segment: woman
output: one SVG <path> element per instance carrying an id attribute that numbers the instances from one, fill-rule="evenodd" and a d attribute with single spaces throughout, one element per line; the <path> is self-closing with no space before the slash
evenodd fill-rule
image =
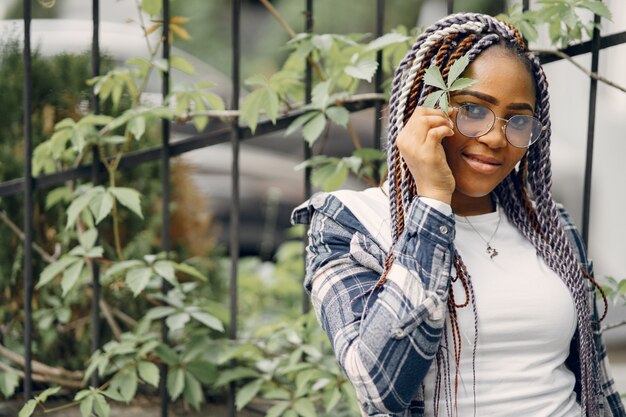
<path id="1" fill-rule="evenodd" d="M 306 282 L 318 319 L 328 335 L 339 362 L 355 388 L 363 416 L 423 416 L 446 415 L 471 416 L 626 416 L 608 372 L 593 298 L 595 282 L 579 236 L 566 212 L 552 200 L 549 153 L 550 133 L 548 91 L 544 72 L 516 29 L 487 15 L 458 13 L 440 20 L 421 34 L 396 71 L 391 97 L 388 137 L 388 179 L 383 186 L 359 192 L 320 193 L 294 211 L 293 222 L 310 224 Z M 425 70 L 435 63 L 446 79 L 453 63 L 466 54 L 471 62 L 464 74 L 477 82 L 450 95 L 451 114 L 420 106 L 433 88 L 424 83 Z"/>

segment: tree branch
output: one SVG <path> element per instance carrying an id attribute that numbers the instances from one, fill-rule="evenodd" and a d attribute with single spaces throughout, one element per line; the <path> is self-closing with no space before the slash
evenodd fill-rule
<path id="1" fill-rule="evenodd" d="M 26 240 L 24 234 L 20 228 L 10 219 L 4 211 L 0 211 L 0 218 L 22 241 Z M 32 247 L 46 262 L 51 263 L 55 262 L 56 260 L 53 256 L 49 255 L 43 248 L 33 241 L 32 243 Z"/>
<path id="2" fill-rule="evenodd" d="M 80 371 L 70 371 L 60 368 L 51 367 L 40 362 L 33 360 L 32 363 L 32 371 L 39 374 L 44 374 L 53 377 L 57 377 L 82 380 L 84 373 Z M 24 357 L 10 350 L 1 344 L 0 345 L 0 355 L 1 355 L 23 367 L 25 363 Z"/>
<path id="3" fill-rule="evenodd" d="M 107 303 L 100 299 L 99 305 L 102 312 L 113 333 L 115 338 L 117 341 L 121 340 L 121 331 L 118 325 L 112 315 L 109 307 Z"/>
<path id="4" fill-rule="evenodd" d="M 85 385 L 82 381 L 74 380 L 66 380 L 59 378 L 49 377 L 44 375 L 36 374 L 32 374 L 32 378 L 34 381 L 50 383 L 56 384 L 67 387 L 74 388 L 81 388 Z M 4 363 L 0 362 L 0 369 L 6 372 L 13 372 L 17 374 L 20 378 L 24 379 L 25 376 L 23 371 L 15 369 Z"/>
<path id="5" fill-rule="evenodd" d="M 566 60 L 572 64 L 579 69 L 589 77 L 596 80 L 604 83 L 608 85 L 621 91 L 626 93 L 626 88 L 594 72 L 592 72 L 577 62 L 571 57 L 563 52 L 558 50 L 542 49 L 531 50 L 534 53 L 546 55 L 555 55 L 561 58 Z"/>
<path id="6" fill-rule="evenodd" d="M 613 323 L 611 323 L 606 325 L 601 328 L 601 331 L 604 332 L 604 331 L 619 327 L 626 325 L 626 320 L 622 320 L 624 321 Z"/>

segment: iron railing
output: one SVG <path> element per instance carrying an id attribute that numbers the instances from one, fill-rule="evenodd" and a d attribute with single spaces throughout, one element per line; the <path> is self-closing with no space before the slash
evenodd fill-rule
<path id="1" fill-rule="evenodd" d="M 162 249 L 166 254 L 170 248 L 169 223 L 170 189 L 170 158 L 195 150 L 230 141 L 232 148 L 232 195 L 230 211 L 230 256 L 231 260 L 230 283 L 230 339 L 237 339 L 237 268 L 239 253 L 239 215 L 240 211 L 239 186 L 239 147 L 242 141 L 268 133 L 285 129 L 299 115 L 288 115 L 281 118 L 274 124 L 268 121 L 259 123 L 255 135 L 246 127 L 241 127 L 236 118 L 227 128 L 207 133 L 202 133 L 170 144 L 170 123 L 167 119 L 162 122 L 162 143 L 161 147 L 142 150 L 124 155 L 119 165 L 121 169 L 150 161 L 161 159 L 163 208 L 162 231 Z M 48 175 L 32 176 L 32 133 L 31 110 L 32 106 L 31 41 L 30 31 L 31 19 L 31 0 L 23 0 L 24 43 L 23 47 L 24 83 L 24 177 L 0 183 L 0 197 L 23 194 L 24 198 L 24 394 L 25 401 L 32 397 L 32 306 L 33 284 L 32 249 L 33 239 L 33 193 L 35 189 L 46 189 L 69 180 L 91 178 L 94 184 L 99 182 L 102 166 L 98 163 Z M 594 134 L 597 93 L 597 81 L 591 78 L 590 84 L 587 143 L 583 201 L 583 237 L 586 244 L 588 238 Z M 232 0 L 232 93 L 230 106 L 232 110 L 239 110 L 241 40 L 240 27 L 241 7 L 240 0 Z M 626 43 L 626 31 L 604 37 L 596 27 L 592 40 L 569 47 L 562 51 L 571 56 L 592 52 L 591 72 L 597 72 L 600 50 L 613 46 Z M 100 291 L 98 266 L 93 262 L 92 333 L 92 352 L 100 348 L 100 313 L 99 309 Z M 349 111 L 354 112 L 373 107 L 375 111 L 373 132 L 374 146 L 380 149 L 382 128 L 381 117 L 383 104 L 381 100 L 370 99 L 346 105 Z M 92 76 L 100 75 L 99 16 L 99 0 L 92 0 L 93 33 L 92 38 Z M 161 415 L 167 417 L 169 400 L 166 387 L 167 368 L 162 366 L 160 383 Z M 376 0 L 376 36 L 383 34 L 385 0 Z M 310 33 L 313 29 L 313 0 L 305 0 L 305 30 Z M 311 65 L 307 63 L 305 77 L 305 100 L 310 103 L 312 87 L 312 74 Z M 374 92 L 382 92 L 382 51 L 376 56 L 379 66 L 375 78 Z M 170 48 L 167 23 L 163 27 L 163 59 L 169 59 Z M 308 167 L 305 172 L 304 199 L 309 198 L 312 192 L 311 172 Z M 235 387 L 231 383 L 228 404 L 229 416 L 235 416 Z M 169 93 L 169 72 L 163 75 L 162 90 L 163 98 Z M 163 0 L 163 22 L 169 22 L 169 0 Z M 542 63 L 556 62 L 560 57 L 551 55 L 542 57 Z M 309 308 L 309 298 L 303 293 L 302 312 L 307 312 Z M 94 112 L 99 113 L 99 99 L 94 95 L 91 100 Z M 311 158 L 311 149 L 304 141 L 304 159 Z M 450 14 L 454 8 L 454 0 L 447 0 L 447 10 Z M 162 340 L 167 343 L 167 331 L 162 323 Z M 526 11 L 530 6 L 530 0 L 523 0 L 523 7 Z M 99 161 L 98 152 L 95 148 L 93 161 Z M 95 375 L 90 384 L 95 385 L 99 382 Z M 601 18 L 596 14 L 595 20 L 598 24 Z"/>

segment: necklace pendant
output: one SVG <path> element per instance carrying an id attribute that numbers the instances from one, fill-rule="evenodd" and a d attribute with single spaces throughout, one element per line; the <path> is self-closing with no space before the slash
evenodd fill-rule
<path id="1" fill-rule="evenodd" d="M 496 255 L 497 257 L 498 253 L 496 249 L 491 247 L 489 244 L 486 250 L 490 257 L 490 259 L 493 259 Z"/>

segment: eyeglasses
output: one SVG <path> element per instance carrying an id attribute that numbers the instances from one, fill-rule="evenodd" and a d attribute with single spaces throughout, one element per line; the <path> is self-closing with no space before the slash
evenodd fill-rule
<path id="1" fill-rule="evenodd" d="M 507 141 L 513 146 L 519 148 L 527 148 L 538 140 L 545 128 L 539 120 L 534 117 L 526 115 L 515 115 L 508 119 L 498 118 L 491 109 L 485 106 L 477 104 L 465 104 L 454 108 L 457 110 L 456 115 L 456 127 L 459 132 L 466 137 L 477 138 L 485 135 L 492 130 L 495 124 L 496 120 L 502 120 L 506 123 L 502 127 L 504 133 Z"/>

